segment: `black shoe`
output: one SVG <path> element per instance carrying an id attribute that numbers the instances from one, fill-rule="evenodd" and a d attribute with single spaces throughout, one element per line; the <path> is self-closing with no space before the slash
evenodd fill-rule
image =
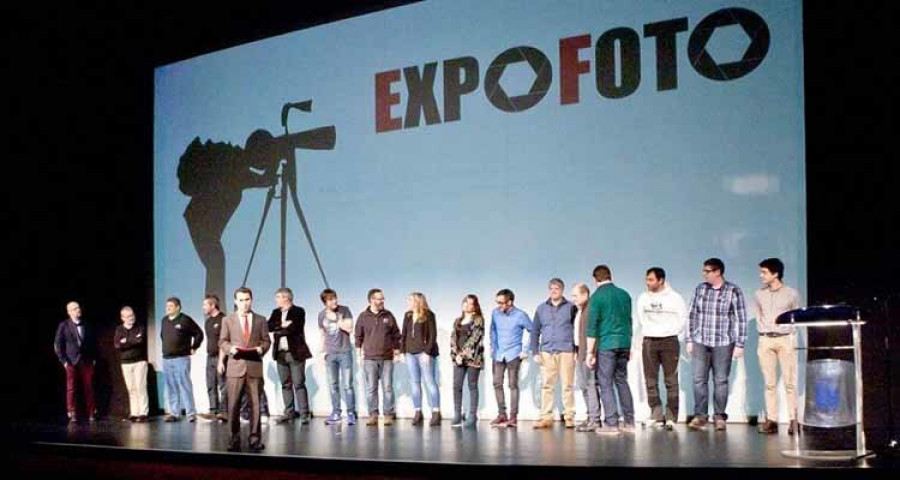
<path id="1" fill-rule="evenodd" d="M 306 414 L 304 415 L 300 415 L 300 419 L 301 425 L 308 425 L 310 422 L 311 416 L 310 414 Z"/>
<path id="2" fill-rule="evenodd" d="M 73 415 L 72 415 L 68 417 L 68 423 L 73 424 L 77 424 L 78 422 L 77 416 Z"/>
<path id="3" fill-rule="evenodd" d="M 97 420 L 96 416 L 94 415 L 90 415 L 88 420 L 90 424 L 91 423 L 95 423 Z"/>
<path id="4" fill-rule="evenodd" d="M 241 442 L 239 438 L 231 441 L 228 448 L 228 451 L 233 452 L 237 452 L 241 451 Z"/>
<path id="5" fill-rule="evenodd" d="M 253 452 L 259 452 L 265 449 L 265 445 L 260 441 L 256 441 L 249 444 L 249 450 Z"/>

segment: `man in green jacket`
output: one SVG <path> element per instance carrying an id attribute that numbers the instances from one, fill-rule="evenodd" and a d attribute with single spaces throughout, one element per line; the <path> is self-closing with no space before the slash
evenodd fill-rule
<path id="1" fill-rule="evenodd" d="M 634 412 L 633 401 L 627 378 L 627 364 L 630 358 L 631 339 L 632 333 L 631 298 L 627 292 L 613 284 L 610 267 L 603 265 L 598 265 L 593 272 L 597 287 L 590 298 L 588 306 L 587 343 L 588 355 L 586 361 L 589 368 L 599 368 L 598 376 L 602 406 L 606 416 L 602 426 L 597 428 L 596 433 L 605 434 L 634 433 Z M 624 419 L 624 424 L 620 425 L 618 421 L 620 412 Z M 618 394 L 618 408 L 614 387 Z"/>

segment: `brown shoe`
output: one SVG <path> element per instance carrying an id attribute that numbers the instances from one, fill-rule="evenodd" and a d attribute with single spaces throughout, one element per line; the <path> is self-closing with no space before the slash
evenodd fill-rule
<path id="1" fill-rule="evenodd" d="M 767 420 L 762 424 L 760 425 L 759 429 L 759 433 L 764 434 L 777 434 L 778 430 L 778 425 L 775 421 Z"/>
<path id="2" fill-rule="evenodd" d="M 533 429 L 548 429 L 552 427 L 553 423 L 553 421 L 549 419 L 543 419 L 533 424 Z"/>
<path id="3" fill-rule="evenodd" d="M 376 415 L 369 415 L 365 423 L 366 426 L 377 426 L 378 422 L 378 416 Z"/>
<path id="4" fill-rule="evenodd" d="M 506 423 L 506 427 L 509 428 L 517 428 L 517 415 L 511 415 L 508 422 Z"/>
<path id="5" fill-rule="evenodd" d="M 395 420 L 395 415 L 391 414 L 392 415 L 384 415 L 383 425 L 386 426 L 392 426 Z"/>
<path id="6" fill-rule="evenodd" d="M 493 427 L 506 427 L 508 420 L 507 416 L 504 414 L 499 414 L 495 419 L 490 422 L 490 426 Z"/>
<path id="7" fill-rule="evenodd" d="M 798 420 L 791 420 L 789 424 L 789 428 L 788 433 L 790 435 L 798 434 L 800 433 L 799 429 L 799 425 L 797 421 Z"/>
<path id="8" fill-rule="evenodd" d="M 688 429 L 696 431 L 703 430 L 707 426 L 708 422 L 706 418 L 698 416 L 694 416 L 688 425 Z"/>
<path id="9" fill-rule="evenodd" d="M 440 426 L 441 425 L 442 417 L 440 412 L 438 411 L 433 411 L 431 415 L 430 421 L 429 424 L 430 427 Z"/>
<path id="10" fill-rule="evenodd" d="M 422 424 L 424 419 L 423 415 L 421 411 L 422 410 L 416 410 L 412 421 L 412 425 L 414 426 L 418 426 Z"/>

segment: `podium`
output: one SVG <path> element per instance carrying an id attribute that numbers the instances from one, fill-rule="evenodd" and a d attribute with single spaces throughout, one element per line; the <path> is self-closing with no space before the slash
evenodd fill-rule
<path id="1" fill-rule="evenodd" d="M 863 383 L 861 347 L 861 328 L 866 322 L 862 319 L 860 309 L 852 306 L 816 306 L 797 309 L 783 313 L 776 320 L 776 324 L 793 326 L 799 328 L 850 328 L 852 332 L 852 345 L 838 345 L 814 347 L 808 347 L 808 350 L 830 350 L 834 351 L 853 350 L 853 366 L 854 372 L 853 385 L 855 404 L 855 450 L 824 450 L 800 449 L 797 442 L 793 450 L 782 450 L 782 455 L 793 458 L 808 460 L 837 461 L 851 461 L 870 456 L 871 452 L 866 450 L 863 423 Z M 847 363 L 837 360 L 826 360 L 830 362 Z M 807 363 L 807 374 L 810 370 L 810 363 Z M 839 394 L 830 398 L 839 398 Z M 807 391 L 807 397 L 811 392 Z"/>

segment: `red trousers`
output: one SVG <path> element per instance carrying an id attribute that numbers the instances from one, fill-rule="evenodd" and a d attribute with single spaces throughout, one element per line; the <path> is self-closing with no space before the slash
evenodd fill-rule
<path id="1" fill-rule="evenodd" d="M 91 361 L 83 361 L 76 365 L 69 364 L 65 367 L 66 373 L 66 389 L 67 411 L 70 416 L 76 415 L 77 407 L 76 392 L 79 382 L 88 416 L 94 415 L 96 407 L 95 404 L 93 384 L 94 366 Z"/>

